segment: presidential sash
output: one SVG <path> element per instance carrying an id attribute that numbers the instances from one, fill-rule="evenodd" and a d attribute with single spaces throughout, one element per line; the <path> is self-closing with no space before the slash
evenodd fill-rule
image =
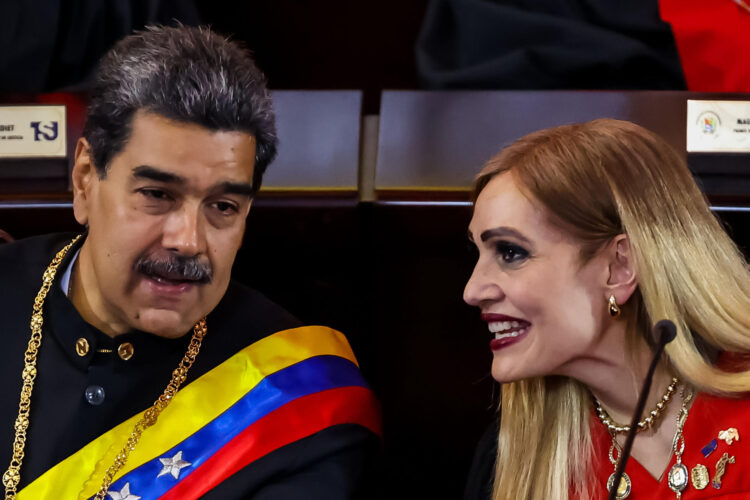
<path id="1" fill-rule="evenodd" d="M 337 424 L 358 424 L 380 434 L 379 405 L 359 373 L 355 358 L 344 336 L 329 328 L 314 326 L 281 331 L 252 344 L 180 390 L 154 426 L 144 431 L 141 441 L 109 489 L 111 498 L 172 499 L 191 499 L 199 497 L 245 466 L 279 448 Z M 127 439 L 141 413 L 116 426 L 53 467 L 19 492 L 19 500 L 46 498 L 91 498 L 98 491 L 104 474 Z"/>

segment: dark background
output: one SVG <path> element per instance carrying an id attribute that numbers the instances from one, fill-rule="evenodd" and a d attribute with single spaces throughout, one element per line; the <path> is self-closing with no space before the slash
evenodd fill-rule
<path id="1" fill-rule="evenodd" d="M 382 89 L 418 89 L 414 47 L 428 0 L 347 1 L 343 0 L 257 0 L 240 2 L 223 0 L 41 0 L 30 2 L 15 0 L 0 0 L 0 93 L 35 93 L 59 91 L 85 91 L 86 83 L 97 60 L 119 39 L 148 24 L 173 24 L 178 21 L 188 25 L 206 24 L 221 33 L 243 42 L 252 50 L 260 68 L 267 74 L 271 89 L 361 89 L 365 91 L 364 107 L 366 113 L 378 113 L 379 93 Z"/>
<path id="2" fill-rule="evenodd" d="M 417 89 L 419 85 L 414 57 L 414 47 L 428 0 L 404 0 L 358 1 L 336 0 L 311 1 L 307 0 L 274 0 L 241 2 L 198 0 L 198 6 L 202 19 L 220 32 L 234 34 L 237 39 L 244 40 L 253 52 L 260 67 L 266 72 L 271 87 L 275 89 L 363 89 L 365 114 L 378 114 L 379 92 L 384 89 Z"/>

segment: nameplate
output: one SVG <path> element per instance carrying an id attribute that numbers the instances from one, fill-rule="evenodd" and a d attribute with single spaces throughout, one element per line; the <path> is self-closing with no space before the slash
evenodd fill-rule
<path id="1" fill-rule="evenodd" d="M 687 152 L 750 152 L 750 101 L 723 101 L 687 100 Z"/>
<path id="2" fill-rule="evenodd" d="M 66 139 L 66 109 L 64 105 L 40 105 L 36 106 L 0 106 L 0 158 L 65 158 L 67 154 Z"/>

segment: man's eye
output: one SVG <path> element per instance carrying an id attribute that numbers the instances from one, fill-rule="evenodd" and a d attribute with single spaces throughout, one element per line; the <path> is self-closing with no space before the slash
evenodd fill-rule
<path id="1" fill-rule="evenodd" d="M 151 199 L 156 200 L 168 200 L 169 196 L 165 191 L 157 189 L 141 189 L 139 192 L 144 196 Z"/>
<path id="2" fill-rule="evenodd" d="M 238 212 L 238 208 L 234 204 L 229 202 L 219 201 L 214 204 L 214 205 L 218 211 L 224 213 L 222 214 L 230 215 Z"/>
<path id="3" fill-rule="evenodd" d="M 524 248 L 514 244 L 506 242 L 498 242 L 496 245 L 496 251 L 498 256 L 506 263 L 518 263 L 528 258 L 529 254 Z"/>

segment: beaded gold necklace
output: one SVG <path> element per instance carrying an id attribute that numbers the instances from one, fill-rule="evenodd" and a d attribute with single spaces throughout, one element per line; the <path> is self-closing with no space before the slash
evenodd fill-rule
<path id="1" fill-rule="evenodd" d="M 679 382 L 678 378 L 673 377 L 670 384 L 667 388 L 665 393 L 652 411 L 650 411 L 646 418 L 641 420 L 637 423 L 638 428 L 636 432 L 640 432 L 649 428 L 658 420 L 662 412 L 671 399 Z M 594 402 L 597 415 L 601 422 L 606 426 L 608 431 L 615 434 L 626 433 L 630 431 L 630 425 L 619 424 L 613 420 L 598 400 L 594 397 Z"/>

